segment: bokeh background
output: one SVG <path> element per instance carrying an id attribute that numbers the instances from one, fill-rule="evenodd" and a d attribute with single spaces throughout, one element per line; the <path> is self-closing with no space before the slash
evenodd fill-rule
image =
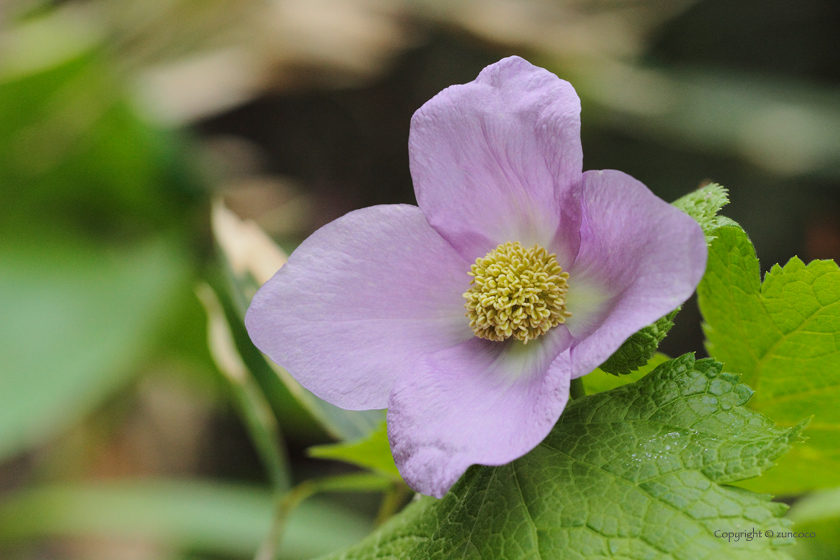
<path id="1" fill-rule="evenodd" d="M 253 557 L 269 529 L 275 494 L 293 483 L 354 470 L 348 465 L 308 457 L 308 446 L 365 435 L 379 416 L 348 416 L 300 398 L 250 344 L 240 320 L 253 289 L 284 261 L 271 239 L 288 253 L 313 230 L 355 208 L 384 203 L 414 203 L 406 148 L 411 114 L 447 85 L 471 81 L 485 65 L 516 53 L 572 82 L 581 97 L 585 169 L 615 168 L 632 174 L 669 202 L 711 180 L 730 188 L 731 204 L 723 212 L 743 225 L 755 244 L 764 270 L 791 257 L 840 259 L 840 9 L 837 0 L 96 0 L 0 0 L 0 559 L 232 559 Z M 337 492 L 308 499 L 289 520 L 279 557 L 309 558 L 352 543 L 370 531 L 380 509 L 381 492 Z M 697 304 L 689 303 L 660 349 L 670 355 L 704 351 Z M 840 558 L 840 521 L 794 553 L 800 558 Z"/>

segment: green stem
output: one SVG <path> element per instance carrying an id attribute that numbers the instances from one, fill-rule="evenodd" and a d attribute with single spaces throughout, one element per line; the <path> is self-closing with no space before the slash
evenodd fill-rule
<path id="1" fill-rule="evenodd" d="M 408 497 L 411 493 L 411 489 L 402 481 L 394 481 L 391 486 L 384 496 L 374 523 L 374 527 L 378 527 L 397 513 Z"/>
<path id="2" fill-rule="evenodd" d="M 583 378 L 578 378 L 571 380 L 570 389 L 570 396 L 572 400 L 576 400 L 585 396 L 586 394 L 582 379 Z"/>
<path id="3" fill-rule="evenodd" d="M 282 496 L 278 496 L 275 503 L 275 509 L 270 530 L 253 560 L 274 560 L 282 542 L 282 538 L 286 523 L 291 513 L 305 500 L 316 493 L 328 491 L 351 492 L 385 491 L 392 487 L 392 479 L 371 473 L 354 473 L 350 474 L 308 480 L 299 484 Z"/>
<path id="4" fill-rule="evenodd" d="M 255 556 L 254 560 L 274 560 L 280 545 L 286 522 L 290 513 L 304 500 L 316 492 L 318 487 L 305 481 L 291 490 L 283 496 L 276 499 L 275 505 L 275 509 L 270 530 Z"/>

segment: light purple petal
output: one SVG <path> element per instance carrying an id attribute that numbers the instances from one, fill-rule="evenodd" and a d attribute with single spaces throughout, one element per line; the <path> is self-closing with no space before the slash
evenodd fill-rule
<path id="1" fill-rule="evenodd" d="M 607 170 L 584 172 L 582 199 L 582 219 L 580 251 L 570 273 L 567 307 L 574 314 L 565 324 L 576 341 L 571 355 L 574 378 L 587 374 L 601 364 L 632 334 L 670 312 L 690 297 L 705 271 L 707 248 L 702 230 L 694 219 L 657 197 L 642 183 L 619 171 Z"/>
<path id="2" fill-rule="evenodd" d="M 468 264 L 430 227 L 419 208 L 406 205 L 388 205 L 357 210 L 319 229 L 292 254 L 287 264 L 257 292 L 244 320 L 253 343 L 277 363 L 287 369 L 302 385 L 326 401 L 347 409 L 385 408 L 395 379 L 404 373 L 411 374 L 410 365 L 423 356 L 474 338 L 465 316 L 463 293 L 469 287 Z"/>
<path id="3" fill-rule="evenodd" d="M 412 488 L 426 495 L 442 497 L 471 464 L 496 465 L 505 464 L 527 453 L 542 441 L 559 417 L 568 399 L 571 368 L 568 346 L 572 339 L 562 325 L 541 338 L 524 345 L 517 341 L 497 343 L 475 338 L 456 347 L 441 351 L 416 364 L 413 371 L 397 379 L 388 410 L 388 432 L 394 458 L 403 477 Z"/>
<path id="4" fill-rule="evenodd" d="M 580 140 L 580 101 L 570 84 L 518 57 L 510 57 L 485 68 L 474 82 L 447 88 L 419 109 L 412 118 L 409 145 L 411 172 L 419 205 L 434 228 L 470 263 L 506 241 L 518 241 L 528 248 L 536 242 L 547 247 L 559 230 L 561 234 L 554 245 L 561 266 L 569 268 L 577 251 L 578 211 L 577 196 L 582 174 L 582 151 Z"/>

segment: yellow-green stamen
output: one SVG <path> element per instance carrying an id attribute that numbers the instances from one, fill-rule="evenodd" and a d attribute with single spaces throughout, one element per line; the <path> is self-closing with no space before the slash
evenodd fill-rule
<path id="1" fill-rule="evenodd" d="M 470 325 L 476 336 L 495 341 L 502 341 L 512 337 L 525 343 L 544 334 L 553 327 L 563 323 L 571 314 L 565 308 L 569 274 L 562 271 L 555 254 L 550 254 L 538 244 L 527 250 L 518 242 L 508 242 L 498 246 L 484 257 L 478 258 L 468 274 L 473 277 L 470 290 L 464 293 Z"/>

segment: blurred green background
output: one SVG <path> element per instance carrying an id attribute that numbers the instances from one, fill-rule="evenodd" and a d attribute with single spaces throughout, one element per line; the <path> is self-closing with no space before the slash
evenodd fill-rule
<path id="1" fill-rule="evenodd" d="M 353 209 L 379 203 L 414 203 L 407 154 L 408 121 L 417 108 L 446 86 L 472 80 L 485 65 L 516 53 L 572 82 L 582 99 L 582 135 L 586 169 L 615 168 L 632 174 L 669 202 L 711 180 L 730 188 L 732 204 L 723 211 L 750 232 L 764 269 L 790 258 L 840 258 L 840 4 L 836 0 L 262 0 L 0 0 L 0 559 L 232 559 L 253 557 L 269 531 L 275 497 L 293 483 L 358 471 L 342 463 L 308 457 L 308 446 L 363 437 L 376 427 L 381 413 L 349 414 L 319 402 L 273 369 L 250 343 L 240 321 L 252 293 L 283 261 L 264 231 L 288 253 L 313 230 Z M 365 482 L 358 487 L 372 491 L 326 493 L 303 503 L 289 518 L 279 557 L 308 558 L 348 545 L 368 533 L 376 517 L 406 501 L 400 490 L 383 494 Z M 835 492 L 803 499 L 791 512 L 801 527 L 818 526 L 819 538 L 792 551 L 799 558 L 840 558 L 840 498 Z M 690 302 L 660 349 L 670 355 L 703 350 L 699 311 Z"/>

